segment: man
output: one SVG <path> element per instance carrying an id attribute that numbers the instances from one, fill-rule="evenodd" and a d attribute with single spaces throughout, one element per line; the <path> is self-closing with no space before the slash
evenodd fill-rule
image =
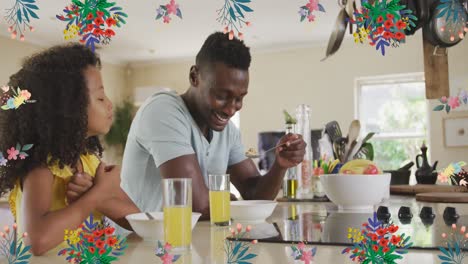
<path id="1" fill-rule="evenodd" d="M 209 217 L 208 173 L 229 173 L 231 181 L 237 188 L 244 199 L 274 199 L 280 189 L 285 172 L 288 168 L 298 165 L 303 159 L 305 152 L 305 143 L 300 136 L 288 134 L 279 141 L 287 144 L 276 149 L 276 159 L 271 170 L 265 175 L 261 177 L 252 160 L 246 158 L 238 129 L 228 120 L 242 108 L 243 99 L 247 95 L 249 80 L 249 69 L 251 58 L 249 50 L 242 41 L 235 39 L 229 40 L 228 35 L 217 32 L 208 37 L 196 57 L 196 65 L 192 66 L 189 73 L 190 88 L 180 96 L 172 92 L 164 92 L 158 93 L 149 98 L 138 111 L 130 129 L 124 154 L 122 172 L 122 187 L 142 211 L 163 211 L 162 178 L 192 178 L 192 187 L 193 193 L 192 210 L 203 214 L 204 219 Z"/>

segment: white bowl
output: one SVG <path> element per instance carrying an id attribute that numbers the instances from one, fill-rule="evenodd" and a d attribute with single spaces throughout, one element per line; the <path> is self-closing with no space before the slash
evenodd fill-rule
<path id="1" fill-rule="evenodd" d="M 152 220 L 148 219 L 145 213 L 139 213 L 128 215 L 126 217 L 134 231 L 141 237 L 146 241 L 150 241 L 154 242 L 158 240 L 164 241 L 164 216 L 163 212 L 150 212 L 150 214 L 156 219 Z M 201 215 L 201 214 L 196 212 L 192 212 L 191 227 L 193 231 L 193 229 Z"/>
<path id="2" fill-rule="evenodd" d="M 320 180 L 325 190 L 326 195 L 333 203 L 337 205 L 340 211 L 373 211 L 373 207 L 381 202 L 383 199 L 388 197 L 390 186 L 391 174 L 387 173 L 382 174 L 373 175 L 351 174 L 335 174 L 321 175 Z"/>
<path id="3" fill-rule="evenodd" d="M 264 222 L 266 218 L 267 218 L 271 215 L 277 204 L 277 202 L 266 200 L 246 200 L 242 201 L 231 201 L 231 216 L 234 221 L 245 222 Z"/>

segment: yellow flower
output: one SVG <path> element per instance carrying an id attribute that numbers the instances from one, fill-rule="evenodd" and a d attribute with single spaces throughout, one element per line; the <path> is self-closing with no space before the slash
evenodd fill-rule
<path id="1" fill-rule="evenodd" d="M 20 96 L 16 97 L 14 99 L 14 104 L 15 108 L 17 108 L 22 104 L 23 104 L 25 100 L 26 99 Z"/>

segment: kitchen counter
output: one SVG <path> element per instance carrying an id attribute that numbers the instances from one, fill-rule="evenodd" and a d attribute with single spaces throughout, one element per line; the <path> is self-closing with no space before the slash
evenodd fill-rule
<path id="1" fill-rule="evenodd" d="M 226 228 L 212 227 L 209 222 L 198 222 L 193 231 L 191 251 L 184 254 L 176 263 L 225 263 L 223 247 L 224 241 L 223 236 L 228 233 Z M 467 224 L 461 222 L 468 213 L 468 204 L 440 204 L 415 202 L 414 197 L 392 196 L 390 200 L 381 204 L 388 206 L 392 215 L 396 214 L 400 205 L 408 205 L 414 208 L 412 220 L 417 221 L 418 215 L 417 209 L 423 206 L 431 206 L 437 215 L 435 219 L 441 218 L 445 207 L 450 206 L 456 207 L 458 214 L 461 216 L 457 224 L 461 226 Z M 252 263 L 296 263 L 291 255 L 291 243 L 268 243 L 260 242 L 256 245 L 251 244 L 251 253 L 256 253 L 257 257 L 251 260 Z M 155 254 L 155 243 L 146 242 L 133 233 L 128 236 L 128 247 L 120 260 L 113 263 L 163 263 Z M 295 208 L 294 213 L 300 215 L 307 213 L 318 216 L 333 213 L 335 206 L 331 203 L 308 203 L 298 202 L 296 203 L 279 203 L 274 212 L 267 220 L 270 223 L 279 223 L 290 216 L 291 208 Z M 353 263 L 347 256 L 340 254 L 345 246 L 319 245 L 307 245 L 308 247 L 317 246 L 317 252 L 314 263 Z M 419 263 L 430 264 L 441 263 L 437 256 L 440 252 L 437 250 L 412 249 L 397 263 Z M 66 263 L 65 257 L 57 256 L 57 252 L 49 252 L 46 256 L 33 257 L 30 263 L 37 264 L 43 264 Z M 442 231 L 434 227 L 429 234 L 412 233 L 407 227 L 404 232 L 409 232 L 413 239 L 427 239 L 420 236 L 428 236 L 432 239 L 441 235 Z M 318 229 L 317 233 L 311 234 L 323 238 L 331 235 L 325 226 Z"/>

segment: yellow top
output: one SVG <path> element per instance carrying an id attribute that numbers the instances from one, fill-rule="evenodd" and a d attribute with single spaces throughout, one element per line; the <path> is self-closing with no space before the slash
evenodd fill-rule
<path id="1" fill-rule="evenodd" d="M 54 176 L 52 191 L 52 203 L 49 211 L 55 211 L 67 207 L 66 195 L 67 185 L 73 175 L 72 169 L 68 166 L 66 166 L 61 170 L 59 166 L 57 161 L 57 163 L 48 167 Z M 18 181 L 11 192 L 9 198 L 10 210 L 15 218 L 15 222 L 17 223 L 20 234 L 24 232 L 22 225 L 23 221 L 22 222 L 23 213 L 21 209 L 22 191 L 20 187 L 19 181 Z M 93 177 L 95 177 L 96 171 L 100 163 L 100 161 L 96 155 L 93 154 L 79 155 L 83 166 L 83 171 Z M 94 221 L 102 221 L 102 214 L 94 210 L 93 215 Z"/>

